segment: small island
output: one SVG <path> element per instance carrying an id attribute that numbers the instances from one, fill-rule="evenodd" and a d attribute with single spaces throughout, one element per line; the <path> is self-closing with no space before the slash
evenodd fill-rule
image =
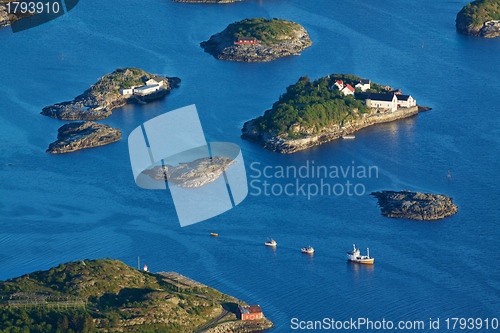
<path id="1" fill-rule="evenodd" d="M 470 3 L 463 7 L 461 11 L 457 14 L 456 21 L 456 28 L 458 32 L 467 35 L 488 38 L 500 37 L 500 0 L 478 0 Z"/>
<path id="2" fill-rule="evenodd" d="M 180 78 L 169 78 L 157 76 L 137 68 L 119 68 L 113 72 L 105 75 L 81 95 L 75 97 L 73 101 L 59 103 L 49 106 L 44 107 L 41 114 L 54 118 L 65 120 L 97 120 L 106 118 L 111 115 L 113 109 L 123 106 L 128 103 L 134 103 L 145 104 L 152 101 L 163 98 L 170 93 L 170 90 L 177 87 L 180 82 Z"/>
<path id="3" fill-rule="evenodd" d="M 453 203 L 451 198 L 444 195 L 406 191 L 387 191 L 373 192 L 370 194 L 376 197 L 381 208 L 382 215 L 395 218 L 405 218 L 415 220 L 435 220 L 444 218 L 456 214 L 459 208 Z"/>
<path id="4" fill-rule="evenodd" d="M 262 310 L 259 305 L 250 306 L 239 300 L 174 272 L 150 273 L 146 265 L 140 270 L 130 267 L 118 260 L 102 259 L 98 260 L 83 260 L 63 264 L 45 271 L 38 271 L 5 281 L 0 281 L 0 332 L 113 332 L 136 333 L 159 332 L 254 332 L 270 328 L 274 325 L 263 316 Z"/>
<path id="5" fill-rule="evenodd" d="M 200 43 L 203 48 L 217 59 L 244 62 L 266 62 L 274 60 L 278 58 L 293 55 L 299 55 L 302 50 L 312 45 L 312 43 L 306 30 L 299 24 L 281 19 L 250 18 L 231 24 L 221 32 L 214 35 L 207 41 Z"/>
<path id="6" fill-rule="evenodd" d="M 227 157 L 219 156 L 213 156 L 215 157 L 200 158 L 190 162 L 181 163 L 177 166 L 168 165 L 156 166 L 151 169 L 143 171 L 143 173 L 148 175 L 152 178 L 163 182 L 167 181 L 179 187 L 188 188 L 195 188 L 200 187 L 217 180 L 232 164 L 237 162 Z"/>
<path id="7" fill-rule="evenodd" d="M 325 143 L 342 137 L 347 138 L 360 129 L 374 124 L 388 122 L 413 116 L 421 111 L 430 110 L 430 108 L 418 106 L 415 99 L 410 95 L 404 95 L 401 90 L 378 84 L 351 74 L 332 74 L 313 81 L 306 77 L 301 77 L 298 82 L 288 87 L 285 92 L 274 105 L 261 116 L 245 123 L 242 130 L 242 138 L 259 143 L 266 149 L 282 153 L 292 153 Z"/>
<path id="8" fill-rule="evenodd" d="M 56 154 L 72 152 L 82 149 L 96 147 L 119 141 L 121 138 L 121 132 L 119 129 L 113 128 L 107 125 L 95 123 L 95 122 L 88 121 L 86 122 L 75 122 L 64 125 L 58 129 L 58 134 L 57 141 L 50 144 L 46 152 L 52 154 Z"/>

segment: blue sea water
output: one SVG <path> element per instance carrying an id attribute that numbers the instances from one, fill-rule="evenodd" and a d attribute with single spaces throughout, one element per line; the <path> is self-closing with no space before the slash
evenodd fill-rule
<path id="1" fill-rule="evenodd" d="M 306 320 L 365 318 L 373 320 L 425 320 L 424 332 L 432 332 L 427 321 L 441 318 L 440 331 L 446 331 L 444 320 L 449 317 L 500 318 L 499 218 L 500 122 L 499 109 L 500 39 L 479 39 L 456 34 L 454 27 L 455 15 L 468 1 L 397 1 L 393 0 L 313 1 L 283 0 L 251 1 L 226 5 L 195 5 L 156 0 L 108 2 L 84 0 L 67 15 L 37 28 L 14 34 L 8 29 L 0 30 L 1 111 L 0 116 L 0 279 L 5 279 L 77 259 L 111 257 L 135 267 L 138 255 L 153 271 L 176 271 L 251 303 L 259 303 L 276 327 L 269 332 L 291 332 L 291 318 Z M 365 195 L 281 196 L 254 195 L 256 190 L 250 186 L 250 195 L 236 208 L 208 221 L 180 228 L 169 192 L 143 190 L 135 186 L 129 161 L 126 137 L 136 127 L 161 113 L 195 103 L 208 141 L 231 141 L 241 146 L 250 181 L 258 179 L 256 170 L 265 166 L 303 166 L 306 162 L 329 166 L 377 166 L 379 175 L 368 178 L 348 178 L 363 187 Z M 357 133 L 355 140 L 336 141 L 291 155 L 276 154 L 239 138 L 243 122 L 262 114 L 299 76 L 319 77 L 333 73 L 351 73 L 402 89 L 433 110 L 408 119 L 367 128 Z M 182 79 L 182 84 L 163 101 L 142 106 L 126 106 L 100 122 L 121 128 L 124 140 L 111 145 L 63 155 L 49 155 L 44 152 L 64 122 L 39 115 L 44 106 L 74 98 L 104 74 L 126 65 Z M 239 63 L 219 61 L 201 50 L 199 43 L 233 22 L 248 17 L 280 17 L 301 23 L 309 32 L 314 44 L 300 55 L 267 63 Z M 370 192 L 384 189 L 429 191 L 451 195 L 460 209 L 457 215 L 433 223 L 383 218 Z M 377 262 L 372 268 L 348 264 L 344 256 L 354 243 L 370 249 Z M 313 257 L 301 255 L 299 248 L 310 244 L 317 250 Z M 262 246 L 267 237 L 274 237 L 280 245 L 274 250 Z M 269 179 L 285 186 L 291 179 Z M 219 238 L 208 237 L 209 232 L 219 232 Z M 319 180 L 302 180 L 311 184 Z"/>

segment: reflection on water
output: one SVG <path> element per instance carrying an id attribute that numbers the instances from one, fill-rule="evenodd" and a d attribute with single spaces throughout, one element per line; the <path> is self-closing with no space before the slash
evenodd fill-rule
<path id="1" fill-rule="evenodd" d="M 351 273 L 354 282 L 366 282 L 367 280 L 371 280 L 374 276 L 375 265 L 369 265 L 356 263 L 348 261 L 347 260 L 346 264 L 348 272 Z"/>

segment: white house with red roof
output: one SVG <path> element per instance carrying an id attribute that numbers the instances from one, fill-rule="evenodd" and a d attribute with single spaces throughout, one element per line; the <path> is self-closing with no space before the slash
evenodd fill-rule
<path id="1" fill-rule="evenodd" d="M 355 90 L 356 89 L 349 84 L 346 84 L 341 91 L 344 95 L 344 96 L 353 95 L 354 95 Z"/>
<path id="2" fill-rule="evenodd" d="M 332 90 L 333 88 L 333 87 L 337 87 L 338 90 L 342 90 L 344 87 L 343 81 L 341 80 L 335 80 L 334 85 L 333 83 Z"/>

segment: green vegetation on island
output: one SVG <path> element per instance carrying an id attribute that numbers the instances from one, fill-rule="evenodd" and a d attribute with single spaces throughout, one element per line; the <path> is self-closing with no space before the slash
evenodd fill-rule
<path id="1" fill-rule="evenodd" d="M 290 39 L 294 32 L 302 27 L 299 24 L 282 19 L 272 18 L 274 19 L 258 18 L 251 18 L 230 24 L 226 29 L 226 33 L 236 39 L 239 37 L 253 37 L 260 41 L 262 45 L 271 45 L 275 43 Z"/>
<path id="2" fill-rule="evenodd" d="M 218 59 L 223 60 L 254 62 L 264 62 L 274 60 L 278 58 L 293 55 L 300 55 L 300 52 L 311 45 L 312 43 L 307 32 L 300 24 L 282 19 L 275 18 L 271 19 L 261 18 L 249 18 L 241 21 L 229 24 L 222 32 L 212 35 L 210 39 L 199 44 L 207 51 Z"/>
<path id="3" fill-rule="evenodd" d="M 307 77 L 301 77 L 298 82 L 288 87 L 285 94 L 281 95 L 278 101 L 264 115 L 254 119 L 254 127 L 260 132 L 272 133 L 276 135 L 283 135 L 290 139 L 294 139 L 317 133 L 323 128 L 337 124 L 342 125 L 346 122 L 358 118 L 361 114 L 368 113 L 370 108 L 365 105 L 364 100 L 366 95 L 359 90 L 353 95 L 344 96 L 339 89 L 331 89 L 337 79 L 354 87 L 362 78 L 347 74 L 334 74 L 312 81 Z M 385 87 L 371 82 L 371 88 L 366 92 L 381 93 L 387 92 L 387 87 Z"/>
<path id="4" fill-rule="evenodd" d="M 76 97 L 71 101 L 63 102 L 44 107 L 41 114 L 54 118 L 65 120 L 97 120 L 105 118 L 111 115 L 111 111 L 128 103 L 145 103 L 157 99 L 165 97 L 172 89 L 177 87 L 180 82 L 180 78 L 172 78 L 160 77 L 137 68 L 119 68 L 114 71 L 101 77 L 100 79 L 82 94 Z M 155 81 L 150 83 L 151 92 L 147 94 L 140 92 L 142 91 L 124 93 L 122 89 L 128 89 L 132 87 L 140 88 L 145 86 L 147 81 L 152 79 Z"/>
<path id="5" fill-rule="evenodd" d="M 457 14 L 456 23 L 456 27 L 458 32 L 469 35 L 491 38 L 500 36 L 500 22 L 496 22 L 500 19 L 500 0 L 478 0 L 470 3 L 463 7 L 461 11 Z"/>
<path id="6" fill-rule="evenodd" d="M 238 304 L 245 304 L 232 297 L 175 273 L 164 273 L 156 274 L 132 268 L 117 260 L 103 259 L 105 260 L 88 260 L 66 263 L 45 271 L 39 271 L 8 280 L 0 283 L 0 333 L 49 332 L 65 333 L 108 332 L 193 332 L 199 329 L 236 319 L 235 314 Z M 268 328 L 273 325 L 267 320 L 258 323 Z"/>
<path id="7" fill-rule="evenodd" d="M 396 90 L 389 86 L 384 86 L 350 74 L 332 74 L 312 81 L 306 76 L 299 79 L 297 83 L 290 85 L 269 110 L 265 111 L 264 115 L 248 121 L 243 125 L 241 137 L 248 140 L 259 143 L 266 149 L 283 153 L 292 153 L 325 143 L 342 137 L 347 138 L 360 129 L 379 123 L 389 122 L 413 116 L 430 108 L 417 105 L 415 99 L 409 95 L 403 95 L 401 90 Z"/>
<path id="8" fill-rule="evenodd" d="M 111 73 L 105 75 L 96 82 L 95 84 L 91 86 L 90 91 L 96 98 L 103 94 L 118 94 L 121 88 L 129 88 L 133 86 L 140 86 L 144 84 L 144 78 L 150 79 L 152 76 L 152 74 L 148 73 L 141 69 L 135 68 L 119 68 Z"/>

